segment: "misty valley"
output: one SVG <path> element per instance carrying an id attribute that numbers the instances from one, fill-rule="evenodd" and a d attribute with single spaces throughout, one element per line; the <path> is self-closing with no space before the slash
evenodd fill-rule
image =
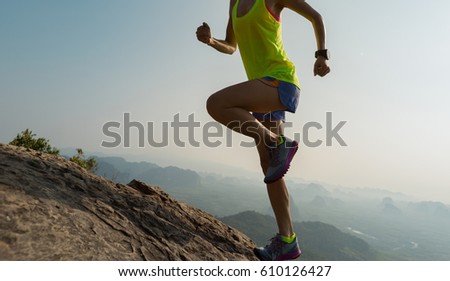
<path id="1" fill-rule="evenodd" d="M 287 181 L 290 192 L 292 217 L 304 251 L 302 260 L 450 260 L 450 206 L 440 202 L 431 202 L 414 200 L 403 194 L 375 189 L 359 189 L 311 183 Z M 133 163 L 118 157 L 97 157 L 98 165 L 97 174 L 111 179 L 116 182 L 127 183 L 133 179 L 138 179 L 163 188 L 173 197 L 210 213 L 246 234 L 257 243 L 264 244 L 276 231 L 276 226 L 262 180 L 226 177 L 217 174 L 201 173 L 176 167 L 161 167 L 155 164 L 145 162 Z"/>

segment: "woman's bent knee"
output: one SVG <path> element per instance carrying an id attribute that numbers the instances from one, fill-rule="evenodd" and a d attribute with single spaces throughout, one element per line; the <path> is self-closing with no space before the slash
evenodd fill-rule
<path id="1" fill-rule="evenodd" d="M 209 114 L 213 117 L 217 114 L 218 111 L 220 111 L 222 102 L 220 97 L 219 97 L 217 93 L 215 93 L 208 98 L 206 102 L 206 108 Z"/>
<path id="2" fill-rule="evenodd" d="M 207 111 L 211 117 L 212 116 L 213 116 L 216 110 L 216 104 L 215 100 L 214 95 L 212 95 L 207 99 L 206 103 L 206 107 Z"/>

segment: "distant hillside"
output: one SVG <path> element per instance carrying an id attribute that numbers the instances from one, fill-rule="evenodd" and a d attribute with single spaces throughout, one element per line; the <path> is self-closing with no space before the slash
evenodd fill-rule
<path id="1" fill-rule="evenodd" d="M 410 210 L 414 212 L 418 213 L 422 215 L 431 215 L 435 217 L 442 218 L 449 220 L 450 218 L 450 207 L 440 202 L 421 201 L 423 202 L 414 202 L 409 203 L 408 208 Z"/>
<path id="2" fill-rule="evenodd" d="M 127 183 L 133 179 L 138 179 L 145 182 L 163 186 L 170 188 L 188 188 L 200 185 L 201 179 L 197 173 L 191 170 L 187 170 L 172 166 L 164 168 L 152 163 L 146 162 L 129 162 L 122 158 L 118 157 L 96 157 L 97 163 L 97 167 L 96 174 L 110 179 L 120 183 Z"/>
<path id="3" fill-rule="evenodd" d="M 299 237 L 299 242 L 303 252 L 300 260 L 325 260 L 346 261 L 373 260 L 377 260 L 377 254 L 364 240 L 342 232 L 332 225 L 318 222 L 304 222 L 300 223 L 294 223 L 294 227 Z M 246 234 L 259 245 L 263 246 L 267 244 L 267 240 L 277 232 L 276 222 L 273 217 L 260 214 L 252 211 L 248 211 L 231 216 L 219 218 L 223 222 L 232 226 Z"/>

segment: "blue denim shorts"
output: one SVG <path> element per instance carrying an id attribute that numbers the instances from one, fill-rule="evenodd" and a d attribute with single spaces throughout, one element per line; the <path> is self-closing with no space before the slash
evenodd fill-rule
<path id="1" fill-rule="evenodd" d="M 300 89 L 294 84 L 287 82 L 278 80 L 272 77 L 265 77 L 257 80 L 269 86 L 274 87 L 278 89 L 278 93 L 281 103 L 288 109 L 276 111 L 263 113 L 253 112 L 253 116 L 257 119 L 261 121 L 271 120 L 274 121 L 280 120 L 285 121 L 285 112 L 288 111 L 292 113 L 295 113 L 298 106 L 300 94 Z"/>

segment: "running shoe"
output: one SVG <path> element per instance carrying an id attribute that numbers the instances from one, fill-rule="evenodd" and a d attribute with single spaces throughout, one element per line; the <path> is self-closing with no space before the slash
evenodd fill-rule
<path id="1" fill-rule="evenodd" d="M 281 240 L 281 235 L 277 234 L 276 236 L 270 239 L 270 243 L 264 247 L 259 247 L 254 249 L 254 253 L 260 260 L 265 261 L 278 261 L 293 260 L 301 256 L 301 251 L 298 244 L 297 238 L 291 243 L 286 243 Z"/>
<path id="2" fill-rule="evenodd" d="M 283 139 L 283 143 L 278 145 L 275 147 L 268 147 L 270 159 L 269 160 L 269 166 L 265 176 L 264 181 L 266 184 L 276 182 L 284 176 L 288 170 L 291 162 L 294 156 L 298 149 L 298 143 L 294 140 L 281 136 Z"/>

